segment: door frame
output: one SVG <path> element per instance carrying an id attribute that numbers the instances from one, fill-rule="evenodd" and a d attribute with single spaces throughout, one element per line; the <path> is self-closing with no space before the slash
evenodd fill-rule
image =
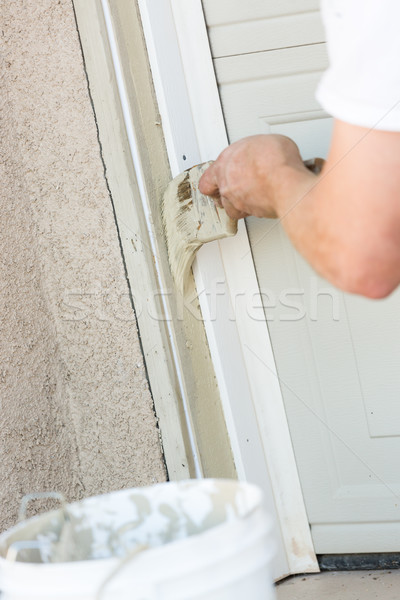
<path id="1" fill-rule="evenodd" d="M 248 309 L 249 294 L 255 297 L 260 293 L 245 224 L 241 221 L 237 237 L 208 244 L 199 250 L 193 268 L 199 300 L 239 479 L 252 480 L 263 488 L 270 511 L 275 514 L 280 533 L 277 575 L 319 570 L 314 550 L 276 367 L 266 321 L 252 319 Z M 176 175 L 194 164 L 215 158 L 228 143 L 226 130 L 211 55 L 201 0 L 138 0 L 172 175 Z M 215 315 L 216 303 L 218 307 L 217 319 Z"/>

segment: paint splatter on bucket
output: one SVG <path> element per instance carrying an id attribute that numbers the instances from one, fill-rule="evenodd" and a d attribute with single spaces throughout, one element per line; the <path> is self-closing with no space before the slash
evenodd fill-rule
<path id="1" fill-rule="evenodd" d="M 235 481 L 206 479 L 161 484 L 146 488 L 135 488 L 86 499 L 22 522 L 0 535 L 0 588 L 4 595 L 1 600 L 26 600 L 35 598 L 43 600 L 76 599 L 83 600 L 154 600 L 238 600 L 247 597 L 253 600 L 270 600 L 274 598 L 270 569 L 275 547 L 270 538 L 271 522 L 262 505 L 262 493 L 256 486 Z"/>

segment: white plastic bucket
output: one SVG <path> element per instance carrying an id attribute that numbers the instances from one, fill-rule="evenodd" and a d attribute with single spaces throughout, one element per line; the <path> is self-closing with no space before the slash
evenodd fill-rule
<path id="1" fill-rule="evenodd" d="M 206 600 L 272 600 L 274 596 L 270 568 L 275 547 L 270 539 L 271 523 L 262 505 L 262 493 L 256 486 L 233 481 L 205 479 L 161 484 L 146 488 L 136 488 L 90 498 L 22 522 L 0 535 L 0 588 L 4 595 L 0 600 L 23 600 L 32 599 L 51 600 Z"/>

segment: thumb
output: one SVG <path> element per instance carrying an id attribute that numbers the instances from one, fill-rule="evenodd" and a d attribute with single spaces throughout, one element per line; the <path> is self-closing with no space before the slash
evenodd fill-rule
<path id="1" fill-rule="evenodd" d="M 214 196 L 219 197 L 219 190 L 217 172 L 217 168 L 216 163 L 212 163 L 208 168 L 201 177 L 199 181 L 198 187 L 201 193 L 208 196 Z"/>

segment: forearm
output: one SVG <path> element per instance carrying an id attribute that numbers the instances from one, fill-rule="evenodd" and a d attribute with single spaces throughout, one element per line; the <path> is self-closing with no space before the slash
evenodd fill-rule
<path id="1" fill-rule="evenodd" d="M 385 198 L 376 197 L 376 182 L 371 182 L 371 186 L 365 185 L 366 174 L 363 175 L 364 183 L 355 173 L 349 172 L 348 165 L 341 165 L 328 160 L 321 174 L 316 176 L 304 171 L 286 169 L 286 183 L 277 195 L 275 208 L 277 215 L 293 244 L 317 272 L 336 286 L 346 291 L 374 298 L 387 296 L 400 283 L 400 239 L 394 226 L 397 210 L 390 219 L 390 205 L 385 207 Z"/>
<path id="2" fill-rule="evenodd" d="M 289 167 L 278 179 L 286 178 L 284 185 L 280 185 L 274 197 L 274 208 L 278 219 L 295 247 L 318 273 L 338 287 L 347 288 L 348 284 L 344 280 L 344 274 L 342 266 L 342 258 L 346 251 L 342 233 L 342 225 L 333 223 L 334 217 L 324 197 L 323 173 L 317 176 L 305 170 L 294 169 Z"/>
<path id="3" fill-rule="evenodd" d="M 335 120 L 330 153 L 321 175 L 315 176 L 306 169 L 295 142 L 282 136 L 265 135 L 246 138 L 225 149 L 200 180 L 199 189 L 204 194 L 214 196 L 232 218 L 241 218 L 250 215 L 280 219 L 291 240 L 300 252 L 319 273 L 341 289 L 374 298 L 386 297 L 400 282 L 400 133 L 366 129 Z"/>

